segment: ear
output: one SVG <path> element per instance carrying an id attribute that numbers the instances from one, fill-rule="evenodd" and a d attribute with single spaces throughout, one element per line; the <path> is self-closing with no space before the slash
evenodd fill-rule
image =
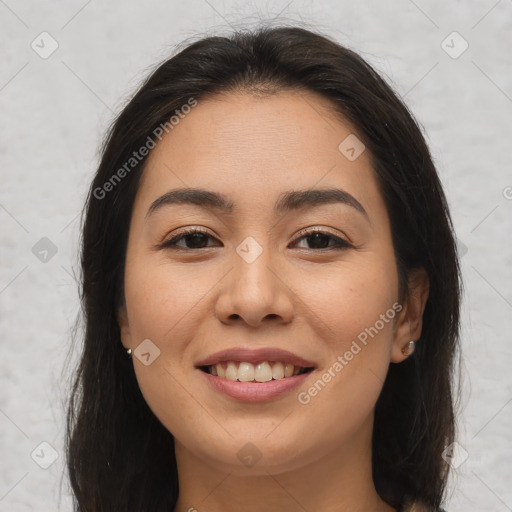
<path id="1" fill-rule="evenodd" d="M 118 324 L 120 329 L 120 333 L 121 341 L 126 350 L 127 349 L 131 348 L 132 343 L 126 307 L 126 305 L 122 305 L 117 311 L 116 315 Z"/>
<path id="2" fill-rule="evenodd" d="M 408 357 L 402 353 L 402 348 L 411 340 L 418 341 L 421 335 L 423 316 L 424 311 L 429 294 L 429 280 L 428 275 L 423 266 L 410 270 L 408 282 L 409 295 L 402 309 L 397 317 L 395 325 L 395 333 L 391 356 L 391 361 L 396 363 L 401 362 Z"/>

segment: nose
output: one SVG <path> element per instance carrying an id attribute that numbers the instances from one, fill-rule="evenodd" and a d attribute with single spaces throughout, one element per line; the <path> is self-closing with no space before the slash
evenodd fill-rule
<path id="1" fill-rule="evenodd" d="M 293 283 L 288 283 L 289 277 L 284 275 L 275 264 L 275 259 L 266 248 L 253 260 L 244 258 L 244 252 L 234 253 L 232 261 L 233 267 L 221 284 L 222 287 L 215 306 L 215 314 L 220 321 L 227 324 L 243 322 L 252 327 L 259 327 L 264 322 L 289 323 L 294 317 L 294 293 L 292 289 Z"/>

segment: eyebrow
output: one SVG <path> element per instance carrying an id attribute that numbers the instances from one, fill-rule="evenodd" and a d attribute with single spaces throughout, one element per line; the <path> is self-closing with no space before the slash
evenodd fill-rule
<path id="1" fill-rule="evenodd" d="M 350 194 L 342 189 L 332 188 L 320 189 L 289 191 L 282 193 L 274 207 L 275 214 L 282 214 L 292 211 L 302 210 L 310 207 L 314 207 L 324 204 L 340 203 L 350 206 L 360 213 L 370 222 L 369 216 L 360 202 Z M 238 209 L 232 201 L 222 194 L 198 188 L 184 188 L 169 191 L 154 201 L 149 208 L 146 215 L 146 219 L 165 206 L 176 204 L 193 204 L 227 214 L 235 213 Z"/>

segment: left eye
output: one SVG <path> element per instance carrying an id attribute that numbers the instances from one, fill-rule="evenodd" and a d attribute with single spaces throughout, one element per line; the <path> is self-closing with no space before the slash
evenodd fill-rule
<path id="1" fill-rule="evenodd" d="M 340 250 L 345 249 L 352 246 L 347 242 L 341 238 L 320 230 L 312 230 L 301 235 L 297 240 L 303 239 L 308 240 L 311 245 L 312 243 L 314 249 L 325 249 L 332 248 Z M 334 244 L 329 245 L 329 241 L 334 241 Z"/>
<path id="2" fill-rule="evenodd" d="M 164 242 L 161 246 L 163 248 L 176 248 L 186 250 L 192 250 L 196 249 L 207 248 L 207 243 L 208 239 L 216 239 L 207 232 L 197 229 L 192 229 L 183 232 L 169 240 Z M 311 230 L 306 232 L 302 232 L 300 237 L 295 240 L 294 244 L 303 239 L 308 241 L 313 246 L 308 249 L 345 249 L 352 246 L 341 238 L 320 230 Z M 183 240 L 185 243 L 185 247 L 177 243 Z"/>

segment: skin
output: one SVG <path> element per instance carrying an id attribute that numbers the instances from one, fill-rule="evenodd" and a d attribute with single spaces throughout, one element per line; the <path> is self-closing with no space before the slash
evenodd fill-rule
<path id="1" fill-rule="evenodd" d="M 175 511 L 245 512 L 314 510 L 321 512 L 393 511 L 376 493 L 371 476 L 371 441 L 374 408 L 390 364 L 403 362 L 402 346 L 420 337 L 423 313 L 428 294 L 428 278 L 422 269 L 410 276 L 410 296 L 395 317 L 305 406 L 297 400 L 297 393 L 310 387 L 351 345 L 352 341 L 398 301 L 398 278 L 388 215 L 372 169 L 368 150 L 350 162 L 337 147 L 355 129 L 333 113 L 329 101 L 313 93 L 284 91 L 272 96 L 231 93 L 203 99 L 152 151 L 142 177 L 131 218 L 125 276 L 125 306 L 117 313 L 124 347 L 134 350 L 145 339 L 151 339 L 161 353 L 148 367 L 133 356 L 134 369 L 145 400 L 164 426 L 174 435 L 181 492 Z M 236 347 L 281 347 L 315 363 L 316 369 L 301 387 L 266 403 L 244 404 L 214 390 L 194 364 L 216 351 Z M 284 191 L 316 189 L 334 187 L 347 191 L 365 207 L 369 221 L 353 207 L 339 203 L 325 204 L 277 215 L 273 211 L 274 203 Z M 151 203 L 170 190 L 195 186 L 226 195 L 240 210 L 229 215 L 194 205 L 167 205 L 145 218 Z M 352 247 L 336 251 L 336 239 L 322 238 L 331 247 L 322 249 L 299 231 L 312 226 L 349 242 Z M 176 248 L 159 248 L 159 244 L 176 236 L 183 227 L 200 227 L 212 235 L 195 242 L 182 238 Z M 261 255 L 250 264 L 235 251 L 246 237 L 253 237 L 263 249 Z M 250 441 L 262 456 L 253 467 L 243 465 L 236 453 Z"/>

